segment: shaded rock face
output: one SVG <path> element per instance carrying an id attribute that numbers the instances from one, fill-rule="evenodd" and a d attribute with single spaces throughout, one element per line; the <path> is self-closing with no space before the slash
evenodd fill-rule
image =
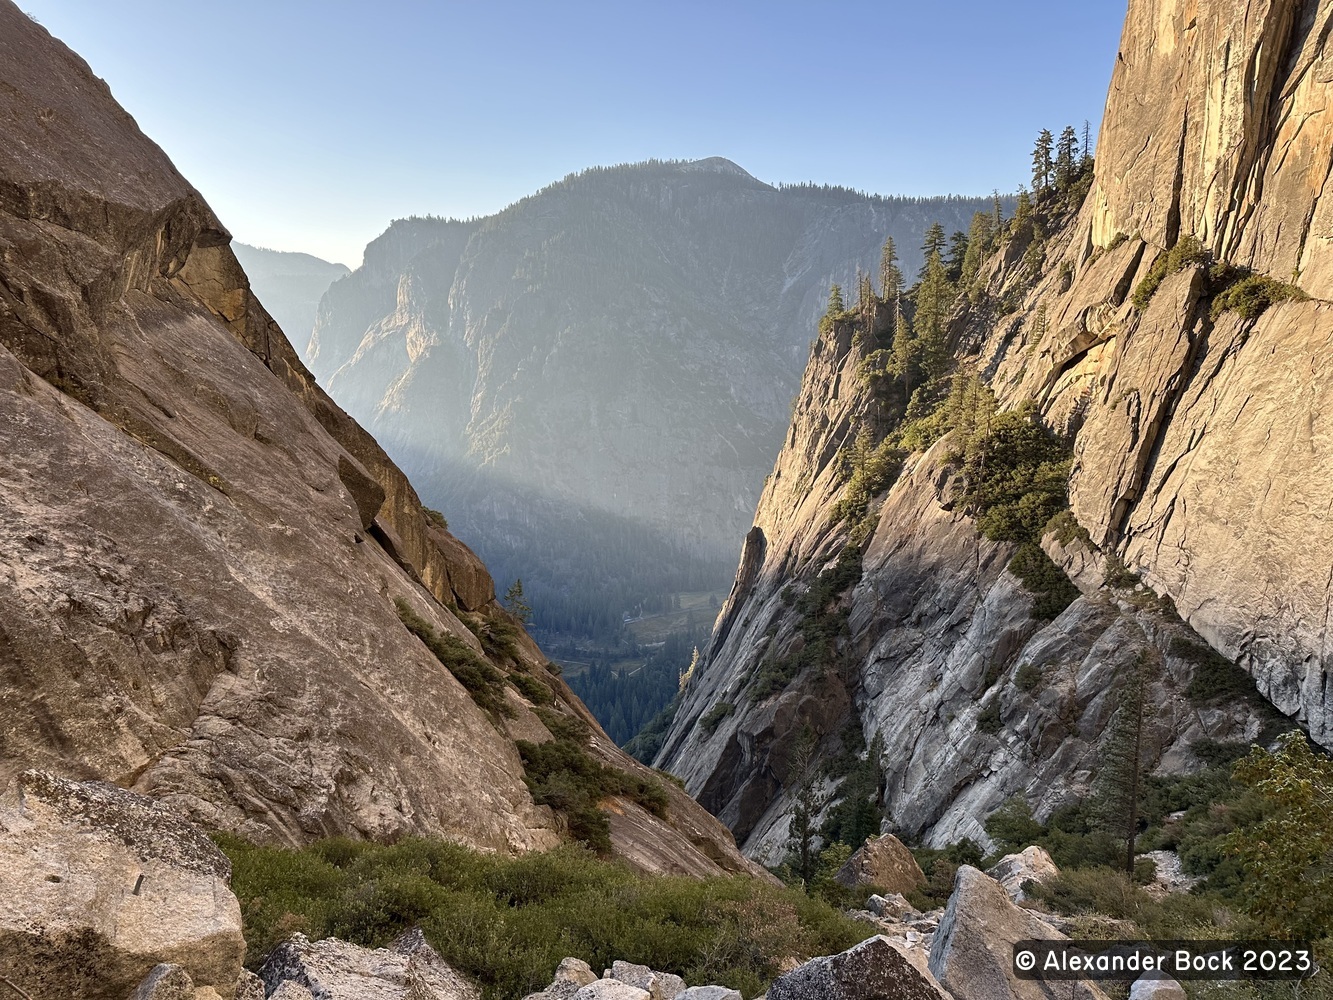
<path id="1" fill-rule="evenodd" d="M 973 867 L 964 865 L 957 872 L 955 887 L 931 947 L 929 969 L 956 1000 L 1104 1000 L 1104 993 L 1088 982 L 1051 982 L 1020 980 L 1012 973 L 1013 945 L 1024 940 L 1062 940 L 1066 937 L 1030 912 L 1013 904 L 1002 886 Z"/>
<path id="2" fill-rule="evenodd" d="M 769 1000 L 880 1000 L 887 997 L 896 1000 L 949 1000 L 949 995 L 943 991 L 932 975 L 917 968 L 900 948 L 882 935 L 869 939 L 838 955 L 817 958 L 776 979 L 767 993 Z"/>
<path id="3" fill-rule="evenodd" d="M 106 784 L 74 782 L 30 770 L 11 782 L 0 799 L 0 973 L 36 1000 L 123 1000 L 138 988 L 145 1000 L 177 1000 L 174 991 L 210 988 L 225 996 L 234 996 L 244 953 L 240 906 L 228 887 L 231 864 L 202 832 L 150 799 Z M 159 964 L 164 967 L 155 979 L 150 975 Z"/>
<path id="4" fill-rule="evenodd" d="M 886 834 L 867 842 L 853 854 L 834 877 L 838 883 L 848 888 L 867 888 L 881 893 L 902 894 L 926 885 L 926 878 L 910 851 L 894 836 Z"/>
<path id="5" fill-rule="evenodd" d="M 1029 275 L 1013 242 L 982 267 L 976 302 L 961 298 L 949 327 L 961 368 L 978 372 L 1006 410 L 1032 399 L 1047 426 L 1074 442 L 1069 491 L 1075 530 L 1047 533 L 1042 545 L 1083 594 L 1051 623 L 1033 619 L 1031 597 L 1007 568 L 1016 548 L 982 538 L 960 503 L 950 438 L 908 459 L 898 480 L 877 501 L 879 521 L 860 547 L 861 573 L 829 608 L 847 616 L 832 668 L 799 670 L 775 693 L 756 688 L 765 667 L 791 662 L 803 644 L 796 601 L 849 545 L 849 527 L 830 516 L 846 487 L 838 455 L 866 432 L 876 442 L 887 432 L 882 404 L 857 373 L 869 350 L 840 323 L 814 343 L 791 426 L 753 520 L 766 543 L 756 570 L 755 553 L 687 690 L 658 760 L 731 827 L 748 852 L 773 863 L 784 853 L 791 810 L 789 760 L 794 736 L 810 725 L 833 756 L 845 725 L 885 737 L 887 828 L 938 846 L 969 836 L 987 845 L 982 821 L 1010 795 L 1023 794 L 1039 819 L 1088 792 L 1119 683 L 1135 661 L 1152 663 L 1152 762 L 1165 774 L 1200 766 L 1188 746 L 1199 738 L 1246 742 L 1273 731 L 1262 705 L 1193 701 L 1186 694 L 1198 668 L 1181 657 L 1182 644 L 1207 645 L 1252 674 L 1260 694 L 1326 746 L 1333 741 L 1328 623 L 1333 611 L 1333 523 L 1324 486 L 1333 476 L 1325 415 L 1333 410 L 1333 314 L 1324 264 L 1328 128 L 1298 131 L 1327 112 L 1327 50 L 1333 6 L 1326 2 L 1214 5 L 1137 0 L 1131 6 L 1089 196 L 1050 219 L 1040 274 Z M 1169 274 L 1143 309 L 1130 296 L 1163 251 L 1182 235 L 1195 235 L 1215 256 L 1292 279 L 1313 299 L 1278 303 L 1255 319 L 1211 309 L 1216 290 L 1202 265 Z M 694 723 L 720 700 L 737 706 L 710 734 Z M 1122 562 L 1142 585 L 1106 584 L 1106 570 Z M 1222 59 L 1250 74 L 1212 76 Z"/>
<path id="6" fill-rule="evenodd" d="M 398 618 L 399 599 L 438 633 L 455 636 L 502 671 L 524 670 L 553 689 L 557 710 L 592 721 L 521 629 L 514 651 L 486 652 L 472 630 L 515 625 L 495 603 L 493 582 L 475 555 L 425 514 L 411 485 L 377 443 L 323 393 L 253 294 L 217 218 L 82 62 L 6 0 L 0 8 L 0 306 L 0 686 L 0 783 L 31 766 L 131 785 L 203 824 L 263 840 L 298 843 L 325 836 L 435 835 L 506 853 L 550 846 L 560 840 L 557 817 L 532 803 L 513 741 Z M 745 867 L 725 832 L 681 793 L 671 807 L 689 835 L 650 817 L 627 830 L 625 844 L 644 831 L 677 849 L 676 869 L 701 874 Z M 515 732 L 546 738 L 530 707 L 512 691 Z M 603 739 L 598 754 L 616 766 L 639 767 Z"/>

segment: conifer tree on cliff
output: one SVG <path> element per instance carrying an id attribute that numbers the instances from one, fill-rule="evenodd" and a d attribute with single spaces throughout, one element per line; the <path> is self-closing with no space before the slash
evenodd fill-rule
<path id="1" fill-rule="evenodd" d="M 1066 190 L 1074 180 L 1077 172 L 1078 136 L 1072 126 L 1066 126 L 1061 135 L 1056 145 L 1055 172 L 1055 180 L 1057 188 L 1062 191 Z"/>
<path id="2" fill-rule="evenodd" d="M 1044 129 L 1039 133 L 1033 153 L 1032 164 L 1032 180 L 1034 193 L 1038 194 L 1049 185 L 1053 169 L 1052 155 L 1053 147 L 1053 136 L 1049 130 Z"/>

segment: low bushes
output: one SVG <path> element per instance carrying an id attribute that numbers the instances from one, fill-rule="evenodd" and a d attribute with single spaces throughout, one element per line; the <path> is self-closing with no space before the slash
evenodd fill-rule
<path id="1" fill-rule="evenodd" d="M 625 796 L 658 816 L 665 818 L 669 799 L 666 790 L 654 779 L 624 772 L 601 763 L 586 749 L 588 730 L 580 720 L 540 707 L 535 711 L 555 738 L 542 744 L 523 740 L 515 741 L 525 769 L 524 779 L 537 805 L 547 805 L 565 815 L 571 836 L 601 853 L 609 853 L 611 846 L 608 819 L 596 806 L 601 799 L 614 795 Z"/>
<path id="2" fill-rule="evenodd" d="M 484 854 L 452 843 L 412 839 L 390 846 L 343 840 L 326 840 L 299 851 L 259 847 L 231 838 L 219 838 L 234 867 L 232 887 L 241 902 L 248 945 L 247 962 L 253 969 L 271 947 L 298 930 L 315 939 L 333 935 L 367 947 L 382 946 L 415 924 L 448 963 L 480 984 L 487 1000 L 509 1000 L 543 988 L 562 957 L 574 954 L 600 970 L 617 958 L 680 974 L 692 983 L 722 983 L 753 997 L 764 990 L 784 957 L 835 953 L 862 939 L 866 930 L 819 900 L 747 878 L 696 879 L 642 876 L 576 845 L 513 859 Z"/>

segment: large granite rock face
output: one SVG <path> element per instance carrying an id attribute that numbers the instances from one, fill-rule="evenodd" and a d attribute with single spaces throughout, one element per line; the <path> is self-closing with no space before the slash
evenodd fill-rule
<path id="1" fill-rule="evenodd" d="M 31 770 L 13 780 L 0 798 L 0 975 L 25 990 L 32 1000 L 123 1000 L 139 988 L 145 1000 L 177 1000 L 172 990 L 209 988 L 226 997 L 234 997 L 244 953 L 240 906 L 228 887 L 231 864 L 203 833 L 151 799 L 98 782 L 74 782 Z"/>
<path id="2" fill-rule="evenodd" d="M 1140 657 L 1154 664 L 1152 754 L 1165 774 L 1199 766 L 1188 747 L 1199 738 L 1246 741 L 1259 737 L 1265 714 L 1239 702 L 1194 704 L 1184 695 L 1198 670 L 1180 651 L 1207 645 L 1251 674 L 1261 694 L 1324 745 L 1333 745 L 1333 652 L 1325 624 L 1333 613 L 1333 526 L 1326 495 L 1333 468 L 1324 413 L 1333 412 L 1333 317 L 1326 216 L 1328 57 L 1333 2 L 1308 0 L 1232 5 L 1136 0 L 1129 10 L 1090 193 L 1080 207 L 1045 202 L 1044 263 L 1035 276 L 1024 262 L 1026 243 L 1015 237 L 983 265 L 974 295 L 960 297 L 949 331 L 962 370 L 979 372 L 1006 410 L 1032 399 L 1046 425 L 1075 442 L 1069 493 L 1075 523 L 1047 533 L 1042 545 L 1083 594 L 1051 623 L 1033 619 L 1031 597 L 1007 569 L 1015 547 L 982 538 L 960 503 L 950 438 L 908 459 L 900 477 L 877 501 L 879 522 L 861 545 L 861 575 L 830 608 L 848 615 L 835 669 L 802 669 L 774 694 L 755 689 L 764 668 L 795 661 L 803 645 L 796 600 L 849 544 L 849 527 L 829 515 L 847 491 L 844 462 L 862 434 L 882 440 L 894 418 L 859 373 L 873 346 L 841 322 L 814 343 L 786 442 L 760 501 L 737 580 L 657 759 L 731 827 L 749 854 L 776 863 L 785 851 L 792 806 L 790 760 L 796 734 L 813 727 L 831 757 L 848 722 L 884 737 L 886 828 L 941 846 L 967 836 L 988 845 L 982 821 L 1011 795 L 1024 795 L 1039 820 L 1089 790 L 1119 677 Z M 1191 265 L 1167 276 L 1143 308 L 1131 296 L 1166 247 L 1193 235 L 1215 256 L 1297 284 L 1313 299 L 1275 304 L 1256 319 L 1215 310 L 1209 269 Z M 712 705 L 725 701 L 736 707 L 711 733 L 695 726 Z M 1120 562 L 1143 581 L 1139 588 L 1104 581 Z"/>
<path id="3" fill-rule="evenodd" d="M 1119 235 L 1138 236 L 1161 248 L 1172 244 L 1179 233 L 1193 233 L 1222 257 L 1285 279 L 1298 272 L 1309 293 L 1326 298 L 1333 292 L 1333 205 L 1327 187 L 1333 156 L 1327 137 L 1330 125 L 1329 89 L 1333 79 L 1328 47 L 1333 5 L 1327 0 L 1249 0 L 1245 2 L 1200 4 L 1192 0 L 1130 0 L 1097 149 L 1097 182 L 1093 195 L 1092 238 L 1103 247 Z"/>
<path id="4" fill-rule="evenodd" d="M 558 843 L 558 818 L 532 803 L 510 731 L 545 739 L 545 730 L 515 690 L 512 728 L 498 725 L 400 620 L 394 601 L 403 601 L 437 633 L 452 635 L 505 673 L 521 669 L 551 687 L 560 710 L 595 724 L 520 629 L 513 651 L 486 651 L 474 633 L 516 625 L 495 602 L 493 583 L 476 556 L 425 513 L 412 486 L 377 443 L 324 394 L 252 293 L 223 228 L 204 202 L 80 60 L 8 0 L 0 0 L 0 284 L 0 684 L 0 783 L 33 766 L 130 785 L 165 801 L 207 826 L 292 845 L 323 836 L 434 835 L 508 853 Z M 671 870 L 699 874 L 748 869 L 722 828 L 674 788 L 670 823 L 637 816 L 619 842 L 644 854 L 640 837 L 672 846 Z M 615 767 L 639 768 L 599 734 L 596 754 Z"/>
<path id="5" fill-rule="evenodd" d="M 816 958 L 775 980 L 767 993 L 768 1000 L 913 1000 L 952 1000 L 930 974 L 917 968 L 901 948 L 882 935 L 869 939 L 838 955 Z"/>

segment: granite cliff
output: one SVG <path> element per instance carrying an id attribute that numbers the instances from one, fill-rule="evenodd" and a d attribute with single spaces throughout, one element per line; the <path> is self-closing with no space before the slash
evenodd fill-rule
<path id="1" fill-rule="evenodd" d="M 1013 223 L 947 325 L 959 384 L 974 373 L 1002 412 L 1031 412 L 1072 455 L 1067 481 L 1070 510 L 1044 531 L 1041 547 L 1078 589 L 1064 610 L 1047 622 L 1012 566 L 1019 546 L 979 532 L 960 429 L 922 450 L 896 452 L 900 467 L 874 484 L 867 519 L 845 518 L 851 455 L 889 439 L 905 418 L 875 375 L 877 324 L 845 318 L 831 324 L 813 347 L 788 437 L 758 506 L 733 589 L 678 710 L 657 763 L 685 777 L 687 788 L 729 825 L 750 855 L 774 861 L 785 849 L 797 734 L 811 729 L 831 757 L 846 726 L 885 738 L 883 782 L 890 826 L 937 846 L 968 836 L 987 844 L 982 821 L 1011 795 L 1023 795 L 1041 818 L 1090 790 L 1124 675 L 1151 663 L 1148 733 L 1153 766 L 1162 774 L 1199 767 L 1191 748 L 1201 740 L 1251 742 L 1296 722 L 1327 747 L 1333 740 L 1328 622 L 1333 609 L 1333 526 L 1326 487 L 1333 469 L 1329 432 L 1333 278 L 1329 232 L 1329 44 L 1333 4 L 1313 1 L 1225 4 L 1138 0 L 1130 4 L 1087 195 L 1038 198 L 1026 223 Z M 830 656 L 803 660 L 813 593 L 820 613 L 837 624 Z M 1206 698 L 1204 678 L 1240 667 L 1263 697 Z"/>
<path id="2" fill-rule="evenodd" d="M 81 780 L 100 779 L 142 792 L 204 827 L 291 845 L 334 834 L 364 837 L 428 834 L 508 853 L 543 848 L 562 839 L 563 818 L 533 801 L 516 741 L 552 738 L 533 706 L 588 728 L 588 754 L 634 781 L 657 780 L 613 746 L 515 621 L 498 606 L 487 569 L 422 506 L 406 477 L 373 439 L 323 392 L 254 295 L 212 210 L 79 59 L 7 0 L 0 9 L 0 357 L 0 786 L 30 767 Z M 702 874 L 749 869 L 722 828 L 679 790 L 663 782 L 661 818 L 627 800 L 607 797 L 613 849 L 643 868 Z"/>

